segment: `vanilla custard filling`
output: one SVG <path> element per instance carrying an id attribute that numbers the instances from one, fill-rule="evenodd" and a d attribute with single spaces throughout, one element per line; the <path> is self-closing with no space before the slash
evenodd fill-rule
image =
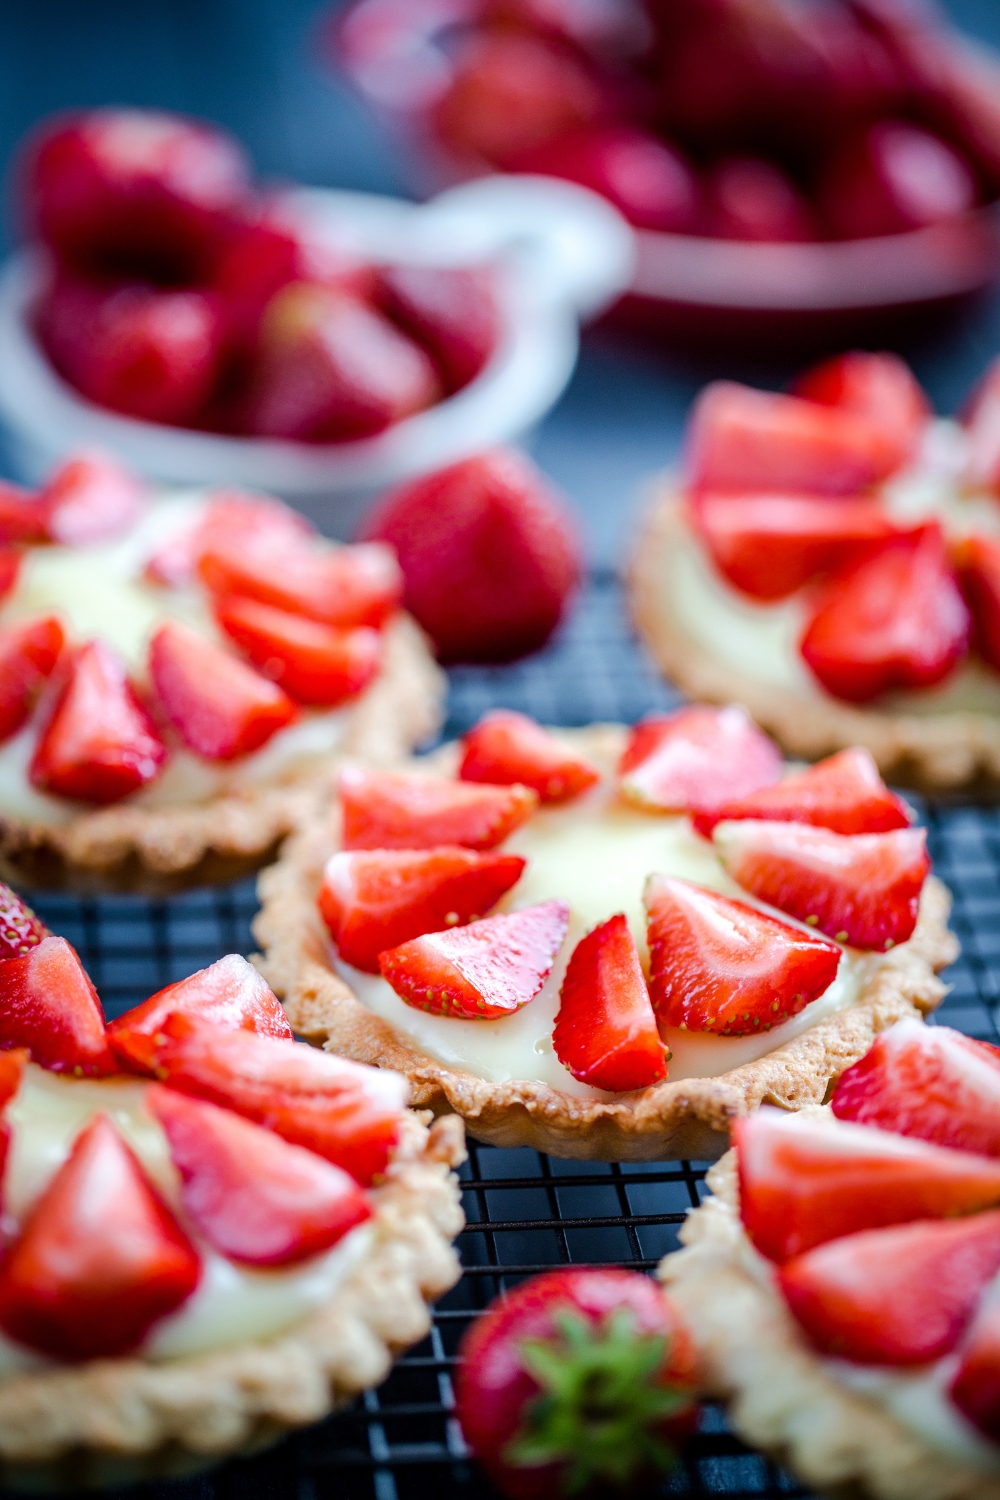
<path id="1" fill-rule="evenodd" d="M 589 792 L 566 805 L 543 807 L 502 846 L 529 860 L 523 876 L 498 909 L 510 911 L 559 898 L 570 904 L 570 927 L 549 976 L 538 995 L 518 1012 L 498 1020 L 465 1020 L 429 1014 L 406 1004 L 381 977 L 363 973 L 333 958 L 338 971 L 364 1006 L 408 1035 L 419 1048 L 446 1065 L 462 1068 L 492 1083 L 531 1079 L 580 1098 L 609 1100 L 618 1097 L 575 1079 L 556 1057 L 552 1040 L 561 984 L 573 949 L 585 933 L 618 911 L 626 915 L 644 963 L 648 963 L 642 895 L 647 875 L 656 872 L 676 876 L 753 904 L 758 904 L 726 874 L 711 843 L 695 832 L 688 817 L 647 813 L 620 802 L 610 774 Z M 727 1038 L 667 1027 L 663 1036 L 672 1055 L 667 1071 L 670 1080 L 717 1076 L 769 1053 L 828 1016 L 854 1003 L 871 960 L 846 949 L 833 985 L 793 1019 L 766 1032 Z M 784 914 L 775 912 L 782 920 L 797 925 Z"/>
<path id="2" fill-rule="evenodd" d="M 226 643 L 213 618 L 206 593 L 196 587 L 176 589 L 145 582 L 142 574 L 149 557 L 171 536 L 191 526 L 206 506 L 206 497 L 197 493 L 154 501 L 128 534 L 113 541 L 85 547 L 44 546 L 27 549 L 16 585 L 0 606 L 0 627 L 51 614 L 60 618 L 71 642 L 100 638 L 120 652 L 137 682 L 148 686 L 147 658 L 151 636 L 166 619 L 177 619 L 207 639 Z M 159 779 L 116 804 L 154 809 L 205 802 L 217 796 L 280 781 L 339 748 L 346 730 L 350 710 L 341 707 L 328 710 L 302 708 L 296 721 L 274 735 L 260 750 L 231 762 L 208 762 L 176 744 Z M 31 786 L 27 773 L 38 738 L 37 724 L 31 722 L 0 747 L 0 813 L 56 826 L 73 820 L 91 805 L 48 795 Z"/>
<path id="3" fill-rule="evenodd" d="M 239 1265 L 222 1257 L 188 1228 L 202 1263 L 201 1280 L 193 1293 L 178 1310 L 154 1324 L 138 1354 L 147 1360 L 168 1360 L 275 1337 L 324 1304 L 365 1256 L 373 1239 L 370 1223 L 353 1229 L 328 1251 L 287 1268 L 259 1269 Z M 165 1134 L 144 1106 L 146 1083 L 119 1077 L 100 1081 L 67 1079 L 28 1064 L 20 1088 L 5 1110 L 11 1136 L 3 1179 L 3 1234 L 8 1240 L 17 1233 L 29 1211 L 68 1156 L 79 1133 L 98 1111 L 108 1115 L 141 1161 L 151 1180 L 176 1211 L 180 1202 L 179 1177 L 171 1161 Z M 53 1362 L 0 1334 L 0 1377 L 53 1366 Z"/>

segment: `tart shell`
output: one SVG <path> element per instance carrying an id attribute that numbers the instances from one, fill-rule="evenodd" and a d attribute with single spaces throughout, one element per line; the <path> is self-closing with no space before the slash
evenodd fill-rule
<path id="1" fill-rule="evenodd" d="M 281 782 L 221 796 L 199 804 L 152 809 L 125 804 L 83 813 L 71 822 L 57 826 L 0 816 L 0 876 L 21 887 L 76 890 L 85 893 L 116 891 L 159 895 L 194 886 L 232 880 L 253 872 L 273 855 L 280 840 L 304 817 L 315 799 L 331 786 L 333 772 L 345 757 L 380 765 L 396 763 L 439 727 L 445 684 L 422 633 L 409 616 L 400 614 L 387 628 L 385 663 L 376 680 L 353 703 L 345 739 L 333 756 Z"/>
<path id="2" fill-rule="evenodd" d="M 823 1102 L 830 1081 L 867 1052 L 876 1034 L 899 1019 L 932 1011 L 946 992 L 936 973 L 956 958 L 959 946 L 947 926 L 951 898 L 945 886 L 933 876 L 925 884 L 917 927 L 910 941 L 876 958 L 857 1002 L 756 1061 L 713 1078 L 667 1081 L 616 1099 L 585 1099 L 531 1079 L 492 1083 L 468 1071 L 446 1066 L 419 1049 L 403 1031 L 370 1012 L 331 966 L 327 933 L 315 905 L 325 863 L 338 846 L 337 813 L 328 814 L 289 839 L 278 862 L 259 875 L 260 910 L 252 930 L 265 952 L 254 960 L 284 1004 L 294 1031 L 311 1041 L 356 1060 L 392 1068 L 409 1078 L 413 1102 L 438 1114 L 455 1111 L 475 1139 L 505 1147 L 527 1146 L 564 1158 L 618 1161 L 717 1158 L 727 1147 L 730 1122 L 766 1102 L 790 1109 Z M 564 734 L 580 752 L 606 758 L 610 744 L 620 750 L 626 731 L 619 726 L 600 725 Z"/>
<path id="3" fill-rule="evenodd" d="M 945 790 L 997 790 L 1000 785 L 1000 718 L 985 713 L 948 712 L 927 716 L 856 707 L 823 695 L 805 702 L 795 692 L 751 681 L 694 642 L 674 615 L 663 585 L 667 557 L 685 533 L 681 502 L 669 487 L 664 485 L 647 514 L 628 571 L 630 606 L 635 627 L 663 673 L 695 701 L 742 704 L 759 724 L 772 734 L 787 753 L 813 760 L 858 744 L 869 749 L 885 778 L 931 792 Z"/>
<path id="4" fill-rule="evenodd" d="M 464 1158 L 463 1133 L 457 1118 L 435 1121 L 429 1128 L 411 1114 L 384 1183 L 374 1189 L 373 1242 L 362 1260 L 323 1305 L 300 1324 L 270 1340 L 162 1363 L 120 1358 L 0 1379 L 0 1483 L 51 1489 L 123 1483 L 192 1471 L 210 1462 L 259 1449 L 291 1429 L 316 1422 L 386 1376 L 396 1355 L 425 1336 L 431 1324 L 427 1304 L 454 1285 L 462 1272 L 451 1242 L 464 1224 L 454 1169 Z"/>
<path id="5" fill-rule="evenodd" d="M 708 1185 L 715 1196 L 690 1213 L 679 1234 L 684 1248 L 664 1258 L 657 1273 L 684 1316 L 698 1349 L 702 1390 L 727 1402 L 732 1424 L 744 1439 L 787 1465 L 807 1484 L 825 1494 L 884 1500 L 1000 1500 L 1000 1479 L 929 1447 L 888 1411 L 846 1389 L 828 1375 L 802 1335 L 778 1292 L 752 1272 L 748 1263 L 749 1248 L 739 1219 L 735 1153 L 729 1153 L 708 1173 Z"/>

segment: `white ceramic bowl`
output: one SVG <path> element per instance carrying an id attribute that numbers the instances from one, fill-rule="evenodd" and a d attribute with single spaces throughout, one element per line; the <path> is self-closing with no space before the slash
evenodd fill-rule
<path id="1" fill-rule="evenodd" d="M 221 485 L 266 490 L 294 503 L 331 535 L 348 535 L 369 498 L 386 487 L 526 433 L 548 410 L 567 384 L 577 357 L 579 323 L 614 302 L 633 278 L 635 238 L 623 219 L 602 198 L 574 186 L 544 178 L 494 177 L 456 187 L 423 206 L 366 194 L 297 188 L 286 196 L 287 211 L 305 220 L 311 234 L 376 261 L 450 265 L 489 260 L 497 264 L 503 331 L 499 346 L 481 374 L 459 393 L 371 438 L 338 444 L 309 445 L 286 441 L 207 434 L 129 418 L 87 402 L 55 372 L 33 331 L 29 314 L 45 270 L 44 253 L 29 248 L 13 256 L 0 275 L 0 419 L 6 427 L 12 456 L 25 482 L 37 482 L 63 456 L 82 447 L 104 448 L 153 481 L 179 485 Z"/>

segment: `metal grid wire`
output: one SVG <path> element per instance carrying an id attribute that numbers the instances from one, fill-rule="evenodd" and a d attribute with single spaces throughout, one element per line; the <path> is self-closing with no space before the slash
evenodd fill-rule
<path id="1" fill-rule="evenodd" d="M 330 1494 L 350 1500 L 467 1500 L 495 1493 L 468 1458 L 452 1409 L 451 1377 L 459 1338 L 472 1319 L 499 1291 L 531 1273 L 564 1263 L 624 1265 L 649 1270 L 676 1242 L 677 1228 L 701 1191 L 705 1167 L 686 1162 L 618 1166 L 553 1160 L 528 1149 L 508 1150 L 470 1144 L 470 1158 L 462 1170 L 467 1227 L 459 1242 L 466 1275 L 436 1309 L 432 1334 L 400 1362 L 385 1384 L 336 1416 L 252 1459 L 233 1462 L 196 1479 L 144 1487 L 168 1500 L 311 1500 Z M 491 705 L 518 708 L 550 723 L 581 724 L 597 719 L 631 719 L 678 703 L 629 636 L 612 576 L 595 578 L 569 626 L 548 650 L 510 668 L 456 668 L 452 673 L 448 734 L 460 733 Z M 256 906 L 253 882 L 156 901 L 123 897 L 98 901 L 51 895 L 35 902 L 41 916 L 78 947 L 112 1015 L 228 951 L 252 952 L 250 925 Z M 940 1019 L 976 1037 L 996 1041 L 1000 983 L 1000 811 L 936 805 L 922 806 L 936 867 L 955 895 L 954 925 L 962 941 L 963 956 L 948 976 L 951 988 Z M 807 1497 L 807 1490 L 731 1436 L 719 1409 L 710 1407 L 680 1466 L 648 1494 L 666 1496 Z"/>

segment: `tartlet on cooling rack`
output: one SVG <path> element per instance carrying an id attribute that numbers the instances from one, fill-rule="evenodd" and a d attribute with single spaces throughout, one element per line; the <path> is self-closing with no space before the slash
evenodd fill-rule
<path id="1" fill-rule="evenodd" d="M 401 578 L 392 553 L 383 547 L 337 547 L 318 537 L 300 516 L 269 497 L 193 492 L 150 500 L 130 476 L 105 460 L 84 457 L 67 463 L 38 495 L 0 490 L 0 862 L 15 879 L 33 884 L 159 889 L 236 876 L 258 866 L 292 825 L 341 754 L 387 764 L 409 752 L 437 723 L 443 683 L 416 625 L 400 610 Z"/>
<path id="2" fill-rule="evenodd" d="M 452 1117 L 427 1126 L 406 1109 L 407 1082 L 396 1074 L 358 1066 L 295 1041 L 276 997 L 246 960 L 233 954 L 156 995 L 106 1028 L 96 993 L 70 944 L 48 934 L 5 888 L 0 971 L 0 1110 L 5 1253 L 0 1272 L 0 1480 L 34 1486 L 112 1484 L 180 1472 L 259 1446 L 291 1428 L 312 1422 L 385 1376 L 396 1354 L 427 1334 L 429 1301 L 457 1282 L 460 1270 L 451 1242 L 463 1223 L 453 1169 L 464 1156 L 460 1122 Z"/>
<path id="3" fill-rule="evenodd" d="M 849 745 L 866 745 L 886 777 L 931 790 L 1000 782 L 1000 366 L 987 377 L 964 424 L 936 420 L 906 364 L 891 355 L 851 354 L 805 374 L 790 397 L 719 381 L 705 389 L 691 412 L 683 471 L 662 480 L 636 542 L 630 569 L 631 609 L 638 630 L 663 671 L 692 697 L 713 702 L 739 701 L 793 754 L 813 759 Z"/>
<path id="4" fill-rule="evenodd" d="M 416 1103 L 461 1114 L 473 1136 L 495 1144 L 532 1146 L 559 1156 L 619 1160 L 718 1156 L 731 1122 L 767 1099 L 791 1108 L 823 1100 L 829 1081 L 866 1051 L 875 1032 L 896 1020 L 933 1010 L 944 990 L 935 973 L 955 957 L 947 890 L 928 871 L 922 833 L 909 827 L 909 810 L 884 787 L 867 752 L 849 752 L 805 774 L 786 776 L 777 750 L 739 709 L 693 708 L 628 729 L 612 724 L 549 734 L 518 714 L 490 714 L 465 739 L 402 775 L 344 771 L 338 808 L 294 834 L 258 884 L 263 905 L 253 929 L 264 952 L 260 964 L 299 1033 L 348 1057 L 392 1067 L 408 1077 Z M 463 925 L 501 899 L 499 915 Z"/>
<path id="5" fill-rule="evenodd" d="M 658 1270 L 696 1341 L 704 1390 L 728 1401 L 731 1422 L 745 1439 L 786 1462 L 811 1488 L 884 1500 L 995 1500 L 1000 1494 L 1000 1331 L 996 1291 L 1000 1257 L 1000 1050 L 948 1030 L 904 1021 L 882 1033 L 869 1054 L 841 1076 L 831 1105 L 791 1117 L 768 1109 L 736 1125 L 733 1150 L 707 1174 L 712 1196 L 690 1214 L 679 1235 L 684 1248 L 666 1257 Z"/>

